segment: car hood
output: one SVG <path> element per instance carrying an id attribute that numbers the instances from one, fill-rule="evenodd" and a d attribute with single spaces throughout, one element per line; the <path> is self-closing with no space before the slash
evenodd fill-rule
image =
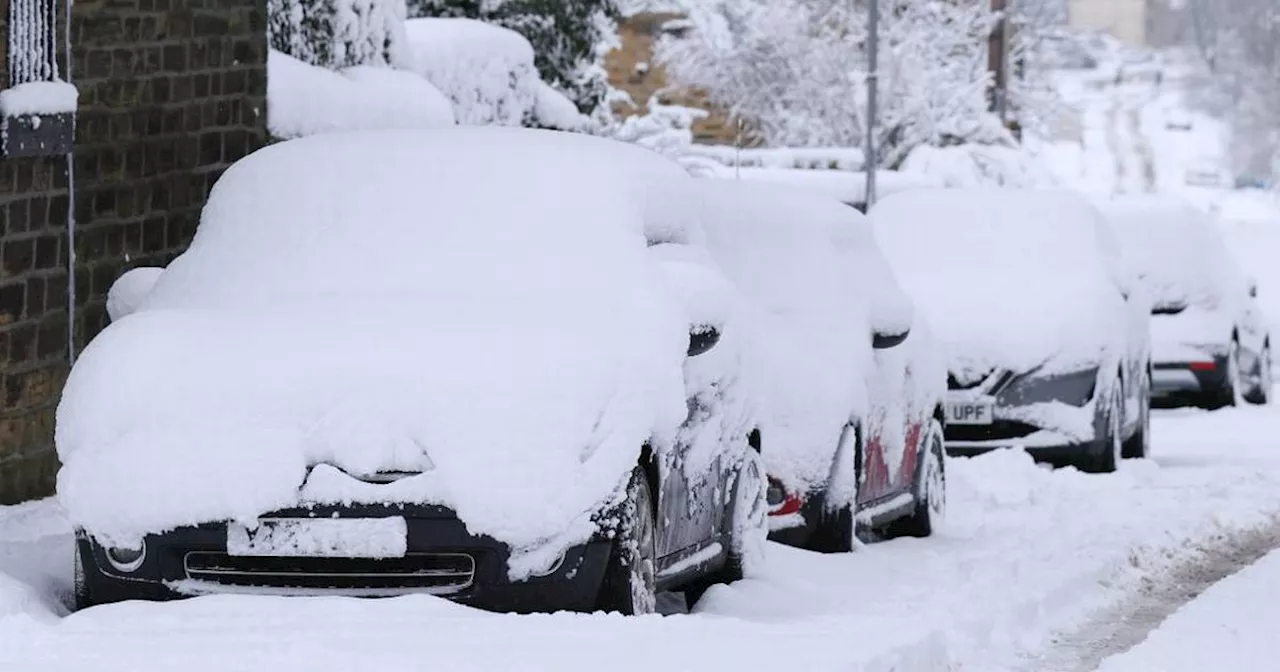
<path id="1" fill-rule="evenodd" d="M 1075 284 L 1050 284 L 1035 288 L 986 286 L 967 293 L 948 288 L 942 291 L 916 289 L 913 293 L 932 325 L 934 333 L 946 355 L 947 367 L 952 377 L 963 384 L 975 384 L 994 370 L 1027 371 L 1050 362 L 1056 367 L 1068 368 L 1095 365 L 1111 350 L 1123 351 L 1127 306 L 1118 293 L 1104 282 Z"/>
<path id="2" fill-rule="evenodd" d="M 283 312 L 143 310 L 113 325 L 92 342 L 74 368 L 58 410 L 59 494 L 74 523 L 103 539 L 125 542 L 178 526 L 223 520 L 251 521 L 264 512 L 309 501 L 374 501 L 431 503 L 452 507 L 473 533 L 489 535 L 516 548 L 534 547 L 567 534 L 580 541 L 591 533 L 589 517 L 615 494 L 645 441 L 669 438 L 686 416 L 683 364 L 688 334 L 676 316 L 638 310 L 635 318 L 601 322 L 543 306 L 527 311 L 519 305 L 430 309 L 405 303 L 357 311 L 309 310 Z M 383 487 L 355 479 L 386 470 L 422 474 Z"/>

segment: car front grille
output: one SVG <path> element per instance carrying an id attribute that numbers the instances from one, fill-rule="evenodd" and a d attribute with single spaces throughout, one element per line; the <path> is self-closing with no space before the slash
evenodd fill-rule
<path id="1" fill-rule="evenodd" d="M 975 442 L 1013 440 L 1027 437 L 1041 429 L 1025 423 L 1010 421 L 998 421 L 990 425 L 948 425 L 945 429 L 945 437 L 946 441 Z"/>
<path id="2" fill-rule="evenodd" d="M 192 551 L 184 556 L 184 567 L 188 579 L 226 586 L 283 588 L 287 589 L 386 590 L 417 590 L 441 595 L 459 592 L 471 586 L 474 580 L 475 560 L 472 555 L 463 553 L 412 553 L 400 558 L 377 559 L 321 557 L 251 557 L 233 556 L 220 552 Z"/>

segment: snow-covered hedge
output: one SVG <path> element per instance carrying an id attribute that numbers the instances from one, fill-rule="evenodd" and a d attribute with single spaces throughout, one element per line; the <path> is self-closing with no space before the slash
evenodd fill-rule
<path id="1" fill-rule="evenodd" d="M 479 20 L 514 30 L 530 41 L 535 53 L 535 65 L 544 81 L 568 97 L 581 112 L 590 114 L 600 108 L 608 94 L 608 77 L 602 66 L 604 55 L 615 38 L 617 10 L 615 0 L 408 0 L 408 8 L 410 17 L 463 18 Z"/>
<path id="2" fill-rule="evenodd" d="M 406 14 L 405 0 L 268 0 L 268 30 L 271 47 L 306 63 L 332 69 L 364 65 L 383 65 L 404 66 L 409 57 L 404 44 L 403 26 Z"/>
<path id="3" fill-rule="evenodd" d="M 406 22 L 406 32 L 411 54 L 411 68 L 444 93 L 452 103 L 458 124 L 469 125 L 539 126 L 564 130 L 581 130 L 587 122 L 570 100 L 540 79 L 535 63 L 534 49 L 528 40 L 512 30 L 472 19 L 412 19 Z"/>
<path id="4" fill-rule="evenodd" d="M 427 81 L 414 73 L 382 67 L 363 66 L 334 71 L 310 65 L 290 56 L 273 50 L 268 59 L 268 126 L 273 138 L 288 139 L 328 132 L 398 128 L 433 128 L 454 125 L 453 108 L 449 100 Z"/>
<path id="5" fill-rule="evenodd" d="M 985 186 L 1000 186 L 1016 188 L 1050 187 L 1056 185 L 1056 180 L 1034 156 L 1020 147 L 993 145 L 969 145 L 943 147 L 921 146 L 912 151 L 903 162 L 902 171 L 932 178 L 945 187 L 962 188 Z"/>

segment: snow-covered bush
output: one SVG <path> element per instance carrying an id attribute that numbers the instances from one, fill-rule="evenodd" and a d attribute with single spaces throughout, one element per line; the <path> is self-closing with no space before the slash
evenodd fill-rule
<path id="1" fill-rule="evenodd" d="M 1055 186 L 1056 180 L 1032 154 L 1016 146 L 980 145 L 969 144 L 960 146 L 942 147 L 919 146 L 908 155 L 901 168 L 904 172 L 927 176 L 949 188 L 965 188 L 987 186 L 1000 186 L 1016 188 L 1031 188 Z"/>
<path id="2" fill-rule="evenodd" d="M 500 26 L 465 18 L 435 19 L 410 19 L 406 24 L 406 32 L 411 54 L 411 68 L 446 95 L 452 103 L 457 122 L 466 125 L 532 126 L 562 130 L 585 130 L 590 122 L 570 100 L 538 77 L 532 44 L 518 33 Z"/>
<path id="3" fill-rule="evenodd" d="M 715 0 L 690 6 L 690 17 L 698 30 L 683 38 L 661 40 L 657 54 L 675 83 L 705 89 L 713 101 L 728 108 L 734 115 L 750 119 L 757 138 L 772 146 L 861 146 L 865 136 L 866 63 L 864 54 L 867 35 L 865 6 L 843 0 Z M 989 143 L 1005 141 L 1009 134 L 988 110 L 987 39 L 995 20 L 985 5 L 888 0 L 882 3 L 880 90 L 884 104 L 875 133 L 881 152 L 877 164 L 895 168 L 915 146 L 971 142 Z"/>
<path id="4" fill-rule="evenodd" d="M 312 65 L 333 69 L 364 65 L 383 65 L 402 66 L 408 62 L 404 41 L 405 0 L 268 0 L 268 31 L 271 48 Z"/>
<path id="5" fill-rule="evenodd" d="M 382 67 L 362 66 L 333 71 L 308 64 L 272 49 L 268 61 L 268 129 L 276 139 L 289 139 L 328 132 L 401 128 L 436 128 L 454 125 L 453 106 L 431 83 L 411 72 Z"/>
<path id="6" fill-rule="evenodd" d="M 544 81 L 567 96 L 581 112 L 589 114 L 597 110 L 606 98 L 608 88 L 607 75 L 602 66 L 604 53 L 608 48 L 615 31 L 614 22 L 618 14 L 614 0 L 409 0 L 409 16 L 414 17 L 466 18 L 488 22 L 514 30 L 530 41 L 536 55 L 536 67 Z"/>

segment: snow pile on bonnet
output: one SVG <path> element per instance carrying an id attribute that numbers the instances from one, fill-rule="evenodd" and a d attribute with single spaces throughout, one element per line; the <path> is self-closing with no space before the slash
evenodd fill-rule
<path id="1" fill-rule="evenodd" d="M 154 286 L 164 269 L 149 267 L 142 267 L 133 269 L 123 274 L 109 289 L 107 299 L 107 309 L 109 317 L 113 321 L 121 319 L 136 310 Z"/>
<path id="2" fill-rule="evenodd" d="M 274 138 L 289 139 L 328 132 L 384 129 L 433 128 L 454 125 L 452 105 L 433 85 L 414 73 L 384 67 L 358 66 L 336 72 L 310 65 L 288 55 L 272 50 L 268 58 L 268 127 Z"/>
<path id="3" fill-rule="evenodd" d="M 1210 309 L 1227 307 L 1245 294 L 1244 280 L 1239 274 L 1235 263 L 1211 217 L 1182 201 L 1165 197 L 1123 197 L 1099 202 L 1127 256 L 1157 306 L 1190 306 Z"/>
<path id="4" fill-rule="evenodd" d="M 458 124 L 467 125 L 494 125 L 517 126 L 530 120 L 539 104 L 554 105 L 547 97 L 534 64 L 534 51 L 528 40 L 514 31 L 471 19 L 411 19 L 405 24 L 412 55 L 412 68 L 451 99 Z"/>
<path id="5" fill-rule="evenodd" d="M 645 441 L 669 442 L 687 415 L 683 373 L 689 328 L 678 300 L 663 289 L 659 267 L 646 248 L 645 187 L 661 179 L 688 179 L 681 170 L 644 150 L 575 134 L 491 128 L 322 135 L 274 145 L 231 167 L 214 188 L 192 247 L 167 268 L 137 312 L 113 324 L 91 343 L 73 369 L 58 410 L 59 495 L 72 521 L 106 542 L 129 543 L 143 534 L 202 521 L 230 520 L 251 523 L 264 512 L 305 500 L 434 502 L 454 508 L 473 533 L 488 534 L 520 550 L 561 549 L 592 534 L 591 514 L 614 497 Z M 381 489 L 349 477 L 396 470 L 422 473 Z"/>
<path id="6" fill-rule="evenodd" d="M 21 84 L 5 89 L 0 89 L 0 116 L 14 116 L 44 114 L 72 113 L 76 111 L 78 102 L 78 91 L 75 86 L 65 82 L 56 81 L 52 82 L 32 82 Z"/>
<path id="7" fill-rule="evenodd" d="M 1099 251 L 1096 229 L 1098 214 L 1087 202 L 1069 192 L 989 189 L 961 190 L 916 190 L 887 197 L 871 211 L 876 237 L 907 292 L 933 326 L 946 351 L 951 372 L 959 377 L 985 374 L 997 367 L 1024 372 L 1045 363 L 1050 356 L 1057 367 L 1096 364 L 1103 351 L 1120 352 L 1116 325 L 1125 323 L 1126 306 Z"/>

